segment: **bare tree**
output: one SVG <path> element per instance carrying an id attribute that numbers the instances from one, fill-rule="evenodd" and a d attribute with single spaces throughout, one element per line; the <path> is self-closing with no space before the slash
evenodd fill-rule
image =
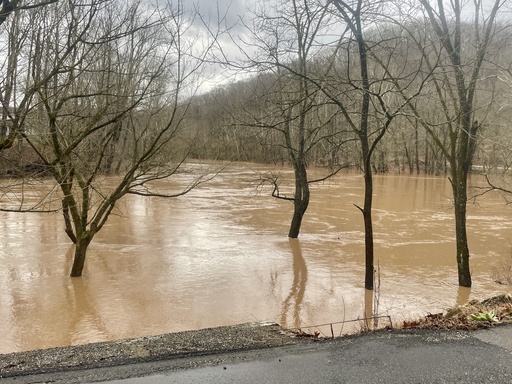
<path id="1" fill-rule="evenodd" d="M 510 174 L 512 166 L 512 136 L 509 128 L 512 120 L 510 99 L 512 90 L 511 40 L 509 32 L 505 27 L 496 31 L 487 62 L 483 70 L 482 80 L 480 81 L 479 92 L 486 91 L 488 92 L 479 98 L 479 104 L 485 104 L 485 115 L 478 139 L 478 146 L 473 163 L 474 170 L 484 174 L 486 181 L 486 186 L 477 186 L 477 197 L 488 192 L 497 191 L 503 196 L 507 204 L 510 204 L 512 193 Z"/>
<path id="2" fill-rule="evenodd" d="M 113 0 L 83 1 L 78 0 L 50 5 L 38 10 L 38 28 L 32 30 L 33 47 L 30 52 L 32 60 L 28 90 L 32 84 L 41 84 L 30 103 L 24 127 L 20 132 L 24 140 L 41 159 L 55 180 L 61 193 L 61 203 L 66 233 L 76 246 L 71 276 L 81 276 L 88 247 L 95 235 L 104 225 L 120 199 L 127 194 L 146 196 L 171 197 L 184 194 L 209 177 L 203 171 L 183 189 L 170 194 L 153 190 L 151 182 L 168 178 L 177 172 L 183 164 L 191 147 L 188 141 L 192 133 L 183 134 L 190 98 L 197 90 L 197 82 L 209 45 L 189 30 L 194 21 L 186 14 L 182 3 L 162 9 L 157 9 L 141 1 L 124 2 Z M 118 172 L 114 178 L 104 179 L 105 171 L 111 171 L 115 159 Z"/>
<path id="3" fill-rule="evenodd" d="M 384 38 L 377 24 L 385 19 L 381 13 L 386 11 L 386 2 L 350 1 L 331 0 L 327 5 L 312 1 L 296 1 L 289 3 L 289 8 L 280 7 L 279 12 L 260 15 L 263 22 L 249 29 L 259 34 L 254 39 L 259 50 L 250 60 L 253 65 L 275 71 L 277 87 L 281 95 L 288 95 L 285 103 L 281 97 L 273 103 L 283 107 L 279 125 L 274 117 L 272 126 L 281 129 L 295 169 L 297 186 L 304 178 L 300 171 L 304 147 L 300 146 L 302 139 L 309 137 L 305 125 L 312 106 L 318 107 L 318 100 L 335 108 L 331 116 L 339 115 L 337 133 L 342 134 L 347 126 L 360 144 L 361 164 L 365 180 L 365 193 L 363 207 L 356 206 L 362 211 L 365 227 L 365 255 L 366 263 L 365 288 L 373 289 L 374 266 L 372 210 L 373 187 L 372 180 L 372 159 L 377 147 L 394 119 L 417 94 L 422 85 L 421 81 L 411 90 L 418 71 L 407 71 L 394 59 L 401 45 L 401 37 Z M 300 218 L 301 212 L 300 203 L 309 200 L 308 189 L 295 189 L 294 201 Z M 287 132 L 294 132 L 299 141 L 299 147 L 286 140 Z M 399 91 L 404 87 L 411 91 L 407 101 L 401 100 Z M 274 195 L 278 195 L 277 183 L 274 177 Z M 338 34 L 337 40 L 332 41 L 333 31 Z M 371 39 L 365 36 L 371 29 L 373 34 Z M 299 234 L 291 230 L 289 235 Z M 291 121 L 295 130 L 291 130 Z"/>
<path id="4" fill-rule="evenodd" d="M 413 111 L 449 164 L 454 203 L 456 238 L 456 246 L 459 286 L 470 287 L 472 283 L 469 261 L 470 255 L 468 245 L 466 225 L 467 180 L 476 146 L 476 138 L 483 122 L 477 120 L 476 99 L 481 70 L 496 28 L 496 18 L 505 1 L 495 0 L 490 8 L 485 8 L 485 1 L 475 0 L 471 9 L 470 4 L 457 0 L 447 3 L 439 0 L 434 4 L 426 0 L 420 0 L 421 4 L 432 29 L 430 35 L 438 47 L 433 54 L 421 49 L 432 73 L 431 77 L 435 95 L 439 112 L 434 116 L 426 115 L 422 109 L 410 104 Z M 463 17 L 465 11 L 472 12 L 474 21 L 470 24 L 464 22 Z"/>
<path id="5" fill-rule="evenodd" d="M 25 123 L 33 105 L 33 99 L 42 86 L 60 73 L 66 69 L 62 66 L 66 57 L 70 55 L 77 40 L 69 40 L 68 50 L 62 50 L 62 61 L 56 64 L 53 70 L 40 77 L 34 82 L 31 78 L 31 71 L 34 67 L 35 55 L 35 27 L 39 22 L 46 6 L 49 6 L 56 1 L 42 1 L 36 2 L 20 1 L 2 2 L 4 10 L 0 25 L 0 33 L 2 40 L 0 47 L 0 144 L 2 172 L 2 177 L 13 177 L 17 179 L 3 185 L 3 194 L 9 194 L 11 203 L 18 201 L 18 206 L 3 207 L 2 210 L 28 211 L 35 212 L 48 211 L 45 194 L 37 178 L 45 174 L 46 170 L 40 159 L 22 141 L 22 132 L 25 128 Z M 25 189 L 40 194 L 40 201 L 29 206 L 21 196 L 16 197 L 12 192 L 20 185 Z M 99 5 L 101 1 L 95 1 Z"/>
<path id="6" fill-rule="evenodd" d="M 276 143 L 285 150 L 294 171 L 294 183 L 293 196 L 286 195 L 280 188 L 280 176 L 276 174 L 262 176 L 262 181 L 271 183 L 273 187 L 272 196 L 293 202 L 294 209 L 288 236 L 296 239 L 299 235 L 302 223 L 310 201 L 310 184 L 324 180 L 336 174 L 344 166 L 336 163 L 329 164 L 331 168 L 324 177 L 314 180 L 308 177 L 308 166 L 313 160 L 313 154 L 318 151 L 320 142 L 339 143 L 340 130 L 331 129 L 336 113 L 326 104 L 324 95 L 307 79 L 316 75 L 319 69 L 314 60 L 321 47 L 319 39 L 330 23 L 326 7 L 319 2 L 292 0 L 294 1 L 278 3 L 278 8 L 269 8 L 260 10 L 253 19 L 253 25 L 249 26 L 253 39 L 252 43 L 257 49 L 257 53 L 252 57 L 248 57 L 249 67 L 254 67 L 265 74 L 266 82 L 262 82 L 254 100 L 255 104 L 263 107 L 256 114 L 248 110 L 240 124 L 250 127 L 277 133 L 281 139 Z M 328 155 L 337 150 L 331 148 Z"/>
<path id="7" fill-rule="evenodd" d="M 412 87 L 417 76 L 415 71 L 406 71 L 403 66 L 396 65 L 398 57 L 404 58 L 400 54 L 401 41 L 399 37 L 385 37 L 381 35 L 387 24 L 383 15 L 389 11 L 387 2 L 372 2 L 361 0 L 348 1 L 331 0 L 333 11 L 340 21 L 340 30 L 345 31 L 339 39 L 331 60 L 330 72 L 331 80 L 320 88 L 339 109 L 349 127 L 353 130 L 360 144 L 364 182 L 364 199 L 363 206 L 355 206 L 362 212 L 365 231 L 365 289 L 373 290 L 374 284 L 374 246 L 372 212 L 373 196 L 373 180 L 372 159 L 377 147 L 389 129 L 392 122 L 402 111 L 407 103 L 415 98 L 421 88 L 422 84 Z M 409 89 L 410 93 L 406 102 L 397 100 L 401 87 Z"/>
<path id="8" fill-rule="evenodd" d="M 0 11 L 0 25 L 4 23 L 9 16 L 17 11 L 21 10 L 25 10 L 32 9 L 47 5 L 53 3 L 57 2 L 58 0 L 21 1 L 21 0 L 1 0 L 0 2 L 1 6 Z"/>
<path id="9" fill-rule="evenodd" d="M 2 35 L 6 43 L 3 53 L 3 61 L 1 65 L 2 75 L 0 89 L 0 101 L 2 109 L 0 127 L 0 150 L 10 148 L 14 143 L 18 133 L 18 130 L 24 117 L 23 112 L 27 103 L 36 91 L 39 84 L 32 84 L 31 88 L 25 90 L 25 93 L 17 103 L 13 103 L 16 97 L 17 76 L 23 76 L 23 69 L 19 68 L 23 61 L 22 52 L 22 48 L 31 43 L 27 39 L 30 28 L 32 26 L 33 19 L 31 15 L 20 11 L 27 10 L 33 10 L 57 2 L 58 0 L 25 1 L 15 0 L 2 0 L 0 3 L 0 28 L 6 28 L 2 31 Z M 5 23 L 8 19 L 10 23 Z M 27 68 L 24 68 L 26 74 Z"/>
<path id="10" fill-rule="evenodd" d="M 2 36 L 6 39 L 0 66 L 2 73 L 0 91 L 0 100 L 2 109 L 0 131 L 0 150 L 10 148 L 14 143 L 23 124 L 31 99 L 38 90 L 41 85 L 48 81 L 63 68 L 57 67 L 44 78 L 40 78 L 38 83 L 31 83 L 27 88 L 20 84 L 27 83 L 32 63 L 34 45 L 30 39 L 37 13 L 43 9 L 42 5 L 48 5 L 56 1 L 51 1 L 28 3 L 7 0 L 2 2 L 2 10 L 0 14 L 0 28 L 2 28 Z M 69 54 L 69 50 L 62 55 Z M 25 13 L 20 10 L 27 10 Z"/>

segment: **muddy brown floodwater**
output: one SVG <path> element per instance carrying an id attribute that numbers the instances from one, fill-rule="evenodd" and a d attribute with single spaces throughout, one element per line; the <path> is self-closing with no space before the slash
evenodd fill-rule
<path id="1" fill-rule="evenodd" d="M 0 353 L 102 341 L 248 322 L 271 320 L 290 328 L 362 318 L 365 313 L 363 226 L 361 214 L 353 204 L 362 204 L 362 175 L 345 174 L 313 187 L 312 199 L 298 242 L 286 238 L 292 211 L 291 203 L 270 198 L 267 189 L 256 194 L 254 170 L 277 171 L 273 167 L 237 164 L 231 166 L 211 182 L 203 185 L 186 196 L 170 200 L 127 196 L 90 246 L 84 274 L 81 278 L 69 278 L 72 248 L 64 232 L 61 214 L 27 214 L 0 212 Z M 494 283 L 493 271 L 511 252 L 512 207 L 507 207 L 499 196 L 487 195 L 469 206 L 468 226 L 474 287 L 470 289 L 458 289 L 450 185 L 445 177 L 375 176 L 374 226 L 380 281 L 378 313 L 391 316 L 394 322 L 441 311 L 458 303 L 507 292 L 507 287 Z M 357 330 L 361 323 L 346 324 L 335 333 Z M 290 180 L 293 173 L 284 170 Z M 482 181 L 473 176 L 473 184 Z"/>

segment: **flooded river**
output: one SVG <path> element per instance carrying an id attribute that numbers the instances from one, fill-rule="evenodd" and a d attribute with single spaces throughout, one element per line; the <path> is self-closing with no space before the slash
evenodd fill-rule
<path id="1" fill-rule="evenodd" d="M 230 167 L 211 182 L 203 185 L 186 196 L 170 200 L 127 196 L 91 244 L 83 277 L 69 278 L 73 248 L 64 232 L 61 213 L 39 214 L 0 212 L 0 353 L 149 335 L 231 324 L 271 320 L 289 328 L 363 318 L 365 312 L 363 227 L 361 214 L 353 204 L 362 204 L 363 180 L 361 175 L 345 174 L 313 187 L 311 203 L 298 242 L 286 238 L 293 208 L 290 203 L 269 197 L 268 189 L 256 193 L 254 168 L 269 171 L 271 167 L 238 165 Z M 393 322 L 441 311 L 458 303 L 506 292 L 507 288 L 494 282 L 493 271 L 511 252 L 512 210 L 497 196 L 486 196 L 469 206 L 468 225 L 474 287 L 470 290 L 457 288 L 453 216 L 449 181 L 444 178 L 384 175 L 375 177 L 374 226 L 380 281 L 378 311 L 380 315 L 390 315 Z M 347 323 L 340 332 L 357 330 L 361 323 Z"/>

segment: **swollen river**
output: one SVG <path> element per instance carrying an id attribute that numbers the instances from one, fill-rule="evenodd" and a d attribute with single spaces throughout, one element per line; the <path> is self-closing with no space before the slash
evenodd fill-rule
<path id="1" fill-rule="evenodd" d="M 368 294 L 365 313 L 364 266 L 364 238 L 362 216 L 355 204 L 362 205 L 363 181 L 362 175 L 344 174 L 312 187 L 312 200 L 304 221 L 299 241 L 288 240 L 287 235 L 292 212 L 291 203 L 270 197 L 270 189 L 255 190 L 255 171 L 278 171 L 271 167 L 237 164 L 229 167 L 212 181 L 202 185 L 185 196 L 172 199 L 126 196 L 90 246 L 83 277 L 69 278 L 73 247 L 64 232 L 61 213 L 0 213 L 0 353 L 119 339 L 248 322 L 275 321 L 286 327 L 315 331 L 307 326 L 361 319 L 368 313 Z M 495 276 L 511 257 L 512 207 L 506 205 L 500 196 L 488 194 L 467 207 L 473 289 L 460 289 L 457 285 L 453 216 L 450 182 L 443 177 L 375 175 L 374 225 L 378 271 L 377 315 L 389 315 L 393 323 L 436 312 L 466 301 L 508 292 L 508 288 L 495 282 Z M 357 331 L 364 323 L 356 321 L 336 326 L 335 334 Z M 320 329 L 330 336 L 330 327 Z M 285 169 L 289 182 L 293 173 Z M 473 184 L 482 181 L 473 176 Z"/>

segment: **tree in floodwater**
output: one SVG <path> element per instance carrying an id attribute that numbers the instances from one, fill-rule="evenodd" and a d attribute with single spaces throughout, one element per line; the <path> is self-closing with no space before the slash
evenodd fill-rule
<path id="1" fill-rule="evenodd" d="M 361 157 L 361 167 L 364 179 L 364 192 L 363 207 L 356 205 L 363 215 L 365 234 L 365 289 L 374 290 L 374 243 L 372 214 L 373 196 L 373 179 L 372 160 L 377 147 L 388 131 L 392 122 L 403 110 L 406 104 L 416 97 L 422 87 L 422 83 L 413 87 L 417 75 L 416 71 L 405 70 L 401 60 L 405 60 L 406 49 L 403 53 L 403 42 L 400 36 L 387 36 L 388 23 L 385 14 L 390 11 L 388 2 L 376 2 L 361 0 L 348 1 L 331 0 L 333 14 L 338 18 L 342 33 L 330 58 L 331 64 L 323 85 L 316 84 L 339 110 L 348 126 L 352 129 L 360 145 Z M 409 89 L 407 101 L 399 101 L 400 89 L 397 84 Z"/>
<path id="2" fill-rule="evenodd" d="M 424 113 L 425 109 L 410 104 L 411 109 L 448 162 L 454 203 L 456 242 L 456 254 L 459 286 L 471 287 L 472 282 L 469 261 L 470 255 L 466 228 L 467 180 L 476 146 L 477 136 L 481 128 L 482 121 L 478 121 L 477 114 L 484 116 L 483 112 L 476 109 L 476 98 L 481 71 L 491 42 L 496 31 L 496 21 L 500 8 L 504 6 L 505 0 L 494 0 L 488 9 L 485 1 L 477 0 L 471 4 L 457 0 L 447 3 L 439 1 L 434 4 L 430 1 L 422 0 L 420 2 L 432 29 L 426 32 L 437 46 L 434 54 L 419 47 L 430 67 L 434 98 L 429 94 L 430 100 L 426 104 L 434 102 L 439 108 L 434 116 Z M 474 18 L 472 23 L 464 23 L 464 14 L 471 13 Z M 448 140 L 443 140 L 442 136 L 447 131 Z"/>
<path id="3" fill-rule="evenodd" d="M 248 58 L 249 68 L 257 68 L 262 79 L 252 100 L 250 105 L 259 105 L 259 111 L 247 110 L 244 117 L 238 119 L 238 123 L 250 128 L 277 133 L 282 139 L 276 144 L 285 150 L 294 171 L 294 191 L 292 197 L 285 195 L 280 188 L 281 177 L 277 174 L 261 176 L 262 182 L 269 182 L 273 187 L 272 196 L 292 202 L 294 208 L 288 236 L 296 239 L 299 235 L 302 223 L 310 201 L 310 184 L 326 180 L 336 174 L 345 166 L 336 161 L 336 154 L 342 143 L 340 130 L 335 128 L 336 112 L 328 106 L 321 91 L 307 79 L 315 74 L 315 55 L 319 54 L 319 34 L 326 31 L 330 23 L 326 7 L 319 2 L 294 0 L 278 2 L 275 8 L 264 8 L 254 15 L 253 25 L 248 28 L 253 39 L 252 43 L 258 52 L 253 56 Z M 313 180 L 308 177 L 308 166 L 321 151 L 321 143 L 328 143 L 328 149 L 319 157 L 328 159 L 329 170 L 321 177 Z"/>
<path id="4" fill-rule="evenodd" d="M 189 99 L 195 90 L 207 47 L 200 52 L 197 43 L 198 37 L 187 32 L 193 21 L 187 17 L 181 3 L 162 9 L 155 9 L 145 2 L 108 0 L 84 1 L 79 0 L 53 4 L 39 9 L 30 36 L 34 48 L 30 52 L 32 65 L 27 75 L 25 90 L 56 73 L 50 80 L 43 82 L 30 104 L 21 135 L 25 141 L 40 158 L 57 183 L 61 196 L 61 204 L 67 236 L 76 244 L 71 276 L 80 276 L 83 270 L 88 246 L 114 210 L 118 201 L 127 194 L 166 197 L 182 195 L 207 178 L 206 172 L 192 178 L 188 185 L 174 193 L 161 193 L 152 189 L 151 182 L 166 179 L 180 170 L 191 148 L 190 140 L 192 133 L 183 134 Z M 106 179 L 104 170 L 109 170 L 115 159 L 118 174 Z"/>
<path id="5" fill-rule="evenodd" d="M 311 112 L 311 106 L 328 105 L 330 116 L 336 116 L 337 132 L 347 138 L 346 131 L 350 131 L 360 145 L 361 165 L 365 181 L 364 205 L 359 208 L 363 215 L 365 230 L 365 259 L 366 263 L 365 284 L 366 289 L 373 289 L 374 279 L 374 258 L 372 208 L 373 191 L 372 166 L 373 154 L 395 117 L 400 114 L 407 102 L 400 99 L 396 84 L 400 83 L 402 87 L 408 88 L 417 76 L 417 71 L 405 71 L 400 59 L 406 59 L 401 50 L 402 40 L 399 36 L 385 37 L 379 27 L 379 22 L 386 19 L 382 14 L 386 5 L 382 2 L 331 0 L 327 5 L 316 1 L 294 1 L 290 7 L 290 13 L 280 11 L 261 18 L 269 21 L 253 27 L 252 31 L 263 32 L 256 45 L 266 54 L 256 56 L 251 62 L 269 68 L 287 76 L 282 89 L 293 93 L 292 78 L 301 86 L 295 88 L 295 104 L 304 106 L 303 111 Z M 287 40 L 284 27 L 267 27 L 274 21 L 278 26 L 287 25 L 293 32 Z M 307 113 L 297 113 L 295 119 L 282 119 L 282 121 L 298 121 L 297 128 L 301 132 L 300 117 Z M 411 101 L 419 91 L 420 86 L 411 91 L 410 97 Z M 297 148 L 292 148 L 292 153 L 301 153 Z M 371 39 L 364 35 L 371 30 Z M 333 32 L 339 36 L 333 41 Z M 284 147 L 290 148 L 289 144 L 285 142 Z M 298 135 L 299 139 L 309 137 Z M 278 18 L 282 13 L 283 21 Z M 301 168 L 294 165 L 296 170 Z"/>

